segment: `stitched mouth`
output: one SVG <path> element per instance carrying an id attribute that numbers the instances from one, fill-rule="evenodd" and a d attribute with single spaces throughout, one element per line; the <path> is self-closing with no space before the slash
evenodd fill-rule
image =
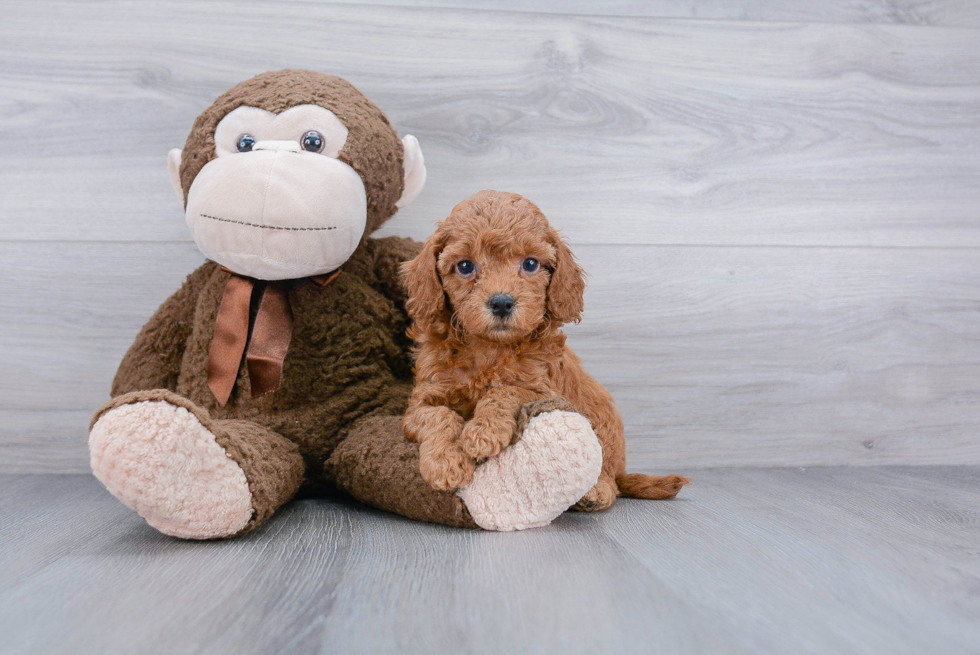
<path id="1" fill-rule="evenodd" d="M 323 231 L 336 229 L 336 226 L 322 227 L 288 227 L 259 224 L 223 218 L 200 213 L 201 217 L 217 221 L 264 229 L 291 231 Z"/>

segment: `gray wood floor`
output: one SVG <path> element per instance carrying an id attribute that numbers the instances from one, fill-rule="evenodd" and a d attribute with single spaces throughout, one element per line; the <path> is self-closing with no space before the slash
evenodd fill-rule
<path id="1" fill-rule="evenodd" d="M 233 541 L 198 543 L 169 539 L 152 530 L 86 475 L 0 475 L 0 653 L 334 653 L 820 653 L 980 653 L 980 467 L 841 467 L 823 468 L 700 470 L 678 500 L 667 502 L 621 501 L 603 515 L 564 515 L 549 528 L 509 534 L 463 531 L 413 522 L 342 501 L 306 500 L 293 503 L 259 532 Z"/>

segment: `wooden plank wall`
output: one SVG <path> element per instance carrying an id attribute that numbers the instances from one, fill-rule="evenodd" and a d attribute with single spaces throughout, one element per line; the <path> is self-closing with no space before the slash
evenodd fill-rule
<path id="1" fill-rule="evenodd" d="M 116 365 L 143 321 L 202 259 L 188 236 L 165 170 L 166 151 L 182 144 L 194 117 L 225 89 L 257 72 L 287 67 L 310 68 L 345 76 L 384 108 L 400 132 L 419 136 L 429 168 L 429 187 L 381 232 L 424 238 L 456 202 L 485 187 L 519 192 L 533 199 L 568 236 L 590 276 L 585 321 L 569 330 L 572 345 L 617 398 L 627 424 L 633 468 L 759 465 L 980 463 L 980 5 L 962 1 L 686 2 L 513 2 L 422 0 L 375 5 L 322 2 L 92 2 L 11 0 L 0 25 L 0 471 L 78 472 L 87 470 L 86 429 L 90 412 L 104 400 Z"/>

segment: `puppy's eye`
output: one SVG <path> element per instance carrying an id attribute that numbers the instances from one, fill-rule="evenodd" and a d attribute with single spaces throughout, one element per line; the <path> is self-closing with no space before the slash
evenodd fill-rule
<path id="1" fill-rule="evenodd" d="M 537 259 L 531 258 L 526 258 L 522 264 L 522 270 L 527 273 L 534 273 L 538 271 L 540 265 Z"/>
<path id="2" fill-rule="evenodd" d="M 250 152 L 255 144 L 255 138 L 251 135 L 246 133 L 239 136 L 236 145 L 238 152 Z"/>
<path id="3" fill-rule="evenodd" d="M 472 274 L 475 270 L 475 265 L 472 261 L 468 260 L 462 260 L 456 264 L 456 269 L 459 274 L 463 276 L 468 276 Z"/>

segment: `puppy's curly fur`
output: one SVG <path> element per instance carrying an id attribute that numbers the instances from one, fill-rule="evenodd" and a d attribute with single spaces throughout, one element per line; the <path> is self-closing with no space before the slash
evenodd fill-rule
<path id="1" fill-rule="evenodd" d="M 407 439 L 420 443 L 420 466 L 423 477 L 437 489 L 454 489 L 469 481 L 476 463 L 493 456 L 517 438 L 517 416 L 523 404 L 543 398 L 563 396 L 588 418 L 602 445 L 603 465 L 598 483 L 573 508 L 595 512 L 610 507 L 618 495 L 641 498 L 673 498 L 689 479 L 678 475 L 658 477 L 626 473 L 624 427 L 611 395 L 583 369 L 580 359 L 565 345 L 566 338 L 560 328 L 564 323 L 579 321 L 583 309 L 584 275 L 568 247 L 535 205 L 518 194 L 483 191 L 456 206 L 426 243 L 421 253 L 402 268 L 408 292 L 407 311 L 414 321 L 409 333 L 416 343 L 416 383 L 403 424 Z"/>

